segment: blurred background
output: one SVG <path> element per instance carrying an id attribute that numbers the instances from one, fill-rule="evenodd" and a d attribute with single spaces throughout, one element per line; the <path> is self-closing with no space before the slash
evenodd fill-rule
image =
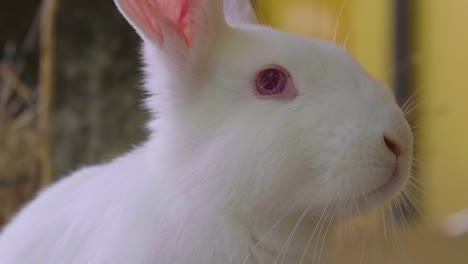
<path id="1" fill-rule="evenodd" d="M 460 221 L 452 216 L 468 207 L 468 103 L 468 74 L 464 72 L 468 67 L 468 0 L 287 0 L 255 0 L 257 13 L 262 22 L 277 28 L 313 37 L 323 38 L 344 46 L 378 79 L 388 84 L 408 113 L 407 117 L 414 129 L 416 154 L 413 182 L 399 202 L 384 212 L 375 212 L 347 224 L 345 229 L 337 228 L 333 247 L 344 254 L 335 254 L 341 263 L 468 263 L 468 222 L 468 215 Z M 0 3 L 0 168 L 0 226 L 39 190 L 73 170 L 85 165 L 108 160 L 145 139 L 144 123 L 148 116 L 139 104 L 143 96 L 139 87 L 138 37 L 119 14 L 111 1 L 69 0 L 17 0 Z M 447 217 L 454 219 L 447 228 Z"/>

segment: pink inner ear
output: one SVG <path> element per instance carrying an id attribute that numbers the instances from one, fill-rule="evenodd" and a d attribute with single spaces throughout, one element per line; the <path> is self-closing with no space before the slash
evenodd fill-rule
<path id="1" fill-rule="evenodd" d="M 167 16 L 176 26 L 180 31 L 184 33 L 185 40 L 189 44 L 191 44 L 192 36 L 191 26 L 193 23 L 192 17 L 189 12 L 194 10 L 194 5 L 196 1 L 186 0 L 160 0 L 162 10 L 163 14 L 167 14 Z"/>
<path id="2" fill-rule="evenodd" d="M 130 12 L 131 19 L 148 34 L 150 34 L 163 44 L 164 38 L 163 30 L 174 30 L 183 36 L 186 43 L 190 46 L 192 41 L 192 35 L 193 15 L 192 13 L 198 1 L 192 0 L 123 0 L 122 3 L 129 13 Z"/>

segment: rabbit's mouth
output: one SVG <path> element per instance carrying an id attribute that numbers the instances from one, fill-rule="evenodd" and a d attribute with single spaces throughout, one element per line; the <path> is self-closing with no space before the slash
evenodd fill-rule
<path id="1" fill-rule="evenodd" d="M 378 205 L 389 201 L 393 198 L 398 195 L 403 188 L 406 182 L 407 178 L 404 172 L 401 168 L 398 163 L 396 163 L 392 173 L 382 184 L 363 195 L 358 201 L 358 206 L 362 208 L 361 210 L 370 210 Z"/>
<path id="2" fill-rule="evenodd" d="M 361 198 L 366 199 L 373 198 L 380 199 L 386 199 L 390 198 L 397 193 L 403 183 L 404 178 L 400 172 L 398 167 L 400 166 L 396 165 L 390 176 L 384 182 L 384 183 L 370 191 Z"/>
<path id="3" fill-rule="evenodd" d="M 389 201 L 400 193 L 406 183 L 407 178 L 408 178 L 406 174 L 397 163 L 392 173 L 387 178 L 383 183 L 372 189 L 370 191 L 364 192 L 358 197 L 349 202 L 345 202 L 346 206 L 343 206 L 344 209 L 342 213 L 346 215 L 358 215 L 363 214 L 384 203 Z"/>

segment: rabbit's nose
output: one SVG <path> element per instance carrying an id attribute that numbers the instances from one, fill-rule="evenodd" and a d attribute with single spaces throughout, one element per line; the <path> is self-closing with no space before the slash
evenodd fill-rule
<path id="1" fill-rule="evenodd" d="M 393 153 L 393 155 L 397 158 L 400 156 L 401 152 L 401 148 L 399 144 L 394 140 L 385 135 L 383 136 L 384 142 L 388 150 Z"/>

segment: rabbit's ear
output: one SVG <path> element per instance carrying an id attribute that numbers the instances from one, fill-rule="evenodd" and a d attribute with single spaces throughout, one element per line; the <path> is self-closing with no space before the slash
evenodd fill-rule
<path id="1" fill-rule="evenodd" d="M 150 41 L 166 54 L 172 57 L 180 58 L 184 59 L 207 51 L 214 42 L 214 38 L 226 31 L 227 26 L 225 21 L 223 9 L 223 1 L 215 0 L 115 0 L 116 4 L 121 12 L 144 40 Z"/>
<path id="2" fill-rule="evenodd" d="M 228 23 L 235 26 L 235 25 L 256 24 L 260 24 L 256 13 L 252 3 L 253 0 L 224 0 L 224 7 L 226 19 Z"/>

